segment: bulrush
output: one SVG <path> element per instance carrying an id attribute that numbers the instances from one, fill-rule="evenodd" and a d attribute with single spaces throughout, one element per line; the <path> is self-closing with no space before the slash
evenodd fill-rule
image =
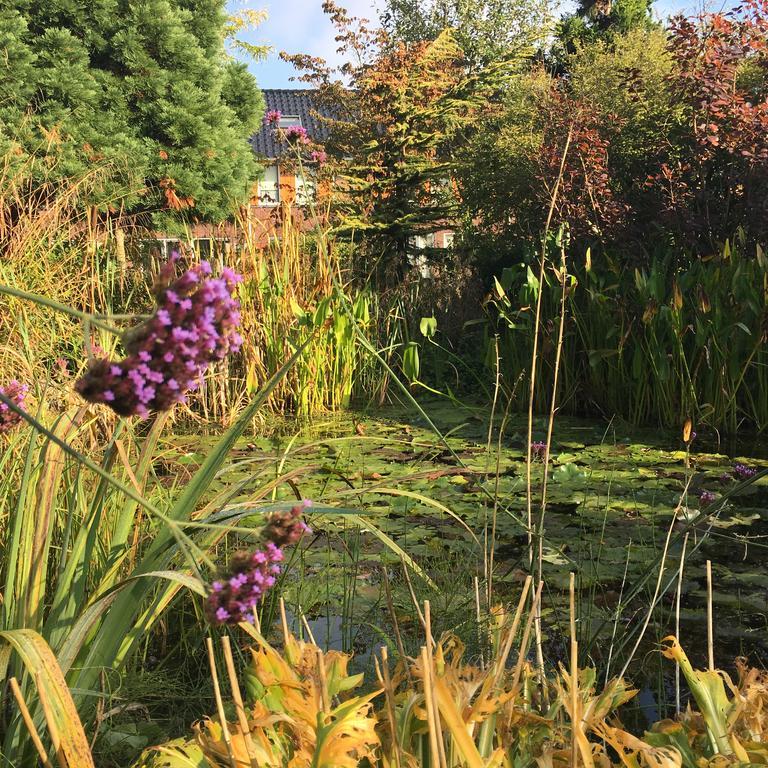
<path id="1" fill-rule="evenodd" d="M 117 361 L 102 359 L 93 361 L 85 374 L 76 384 L 76 390 L 88 402 L 105 404 L 122 416 L 147 416 L 150 412 L 167 410 L 177 403 L 185 401 L 186 392 L 197 387 L 207 366 L 240 349 L 242 339 L 238 332 L 240 321 L 239 304 L 232 294 L 241 277 L 229 268 L 223 269 L 220 278 L 211 278 L 211 266 L 205 260 L 173 280 L 174 266 L 179 256 L 174 255 L 161 272 L 154 291 L 158 308 L 148 320 L 126 333 L 123 339 L 126 357 Z"/>
<path id="2" fill-rule="evenodd" d="M 212 624 L 236 624 L 244 621 L 253 623 L 255 609 L 265 592 L 273 586 L 280 571 L 280 563 L 284 557 L 281 549 L 270 541 L 263 548 L 252 553 L 240 551 L 231 557 L 227 570 L 220 579 L 213 582 L 206 603 L 206 615 Z"/>
<path id="3" fill-rule="evenodd" d="M 27 384 L 22 384 L 16 380 L 12 380 L 6 386 L 0 386 L 0 393 L 10 400 L 14 402 L 17 407 L 22 408 L 26 394 L 29 388 Z M 10 431 L 21 423 L 22 417 L 10 408 L 6 402 L 0 402 L 0 434 L 5 433 Z"/>

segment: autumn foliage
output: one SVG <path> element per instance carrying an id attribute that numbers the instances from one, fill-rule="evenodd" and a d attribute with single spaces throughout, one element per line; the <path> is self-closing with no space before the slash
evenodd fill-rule
<path id="1" fill-rule="evenodd" d="M 612 185 L 609 158 L 610 141 L 601 131 L 598 116 L 585 104 L 571 97 L 555 84 L 550 98 L 542 108 L 544 116 L 544 135 L 537 161 L 537 178 L 539 185 L 542 216 L 546 214 L 550 201 L 554 201 L 555 223 L 568 223 L 573 234 L 578 237 L 612 237 L 619 231 L 627 212 L 627 206 L 622 203 Z"/>
<path id="2" fill-rule="evenodd" d="M 729 14 L 709 14 L 697 19 L 678 17 L 672 21 L 669 46 L 677 66 L 670 84 L 672 92 L 685 106 L 686 121 L 678 157 L 664 162 L 650 181 L 652 186 L 662 192 L 663 214 L 692 242 L 705 242 L 725 238 L 739 225 L 754 236 L 764 232 L 768 221 L 768 92 L 766 88 L 766 67 L 768 63 L 768 1 L 749 0 Z"/>
<path id="3" fill-rule="evenodd" d="M 326 148 L 336 164 L 338 182 L 334 210 L 338 232 L 357 233 L 359 247 L 386 271 L 400 271 L 405 266 L 412 239 L 447 227 L 454 228 L 461 211 L 461 200 L 454 181 L 466 136 L 476 131 L 493 106 L 493 97 L 509 70 L 506 59 L 474 72 L 469 67 L 464 53 L 451 29 L 445 30 L 434 39 L 410 42 L 394 39 L 383 29 L 370 27 L 365 20 L 353 18 L 330 1 L 323 6 L 336 27 L 339 46 L 347 62 L 335 70 L 314 57 L 283 55 L 302 71 L 301 79 L 317 89 L 317 100 L 326 115 L 330 133 Z"/>
<path id="4" fill-rule="evenodd" d="M 506 99 L 503 118 L 493 123 L 473 141 L 461 182 L 474 224 L 467 242 L 478 243 L 477 258 L 494 266 L 517 258 L 521 243 L 539 238 L 562 165 L 562 175 L 555 200 L 554 223 L 567 225 L 572 238 L 586 246 L 620 249 L 626 259 L 643 262 L 654 248 L 674 244 L 690 255 L 709 255 L 738 233 L 748 244 L 764 243 L 768 214 L 768 0 L 749 0 L 731 11 L 673 18 L 668 28 L 641 29 L 584 45 L 569 57 L 558 74 L 536 65 L 518 76 Z"/>

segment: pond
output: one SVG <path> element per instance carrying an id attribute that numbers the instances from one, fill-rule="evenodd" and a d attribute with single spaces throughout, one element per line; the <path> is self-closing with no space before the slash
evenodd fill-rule
<path id="1" fill-rule="evenodd" d="M 479 603 L 485 612 L 486 572 L 492 570 L 492 602 L 515 602 L 529 568 L 526 492 L 526 423 L 523 417 L 510 418 L 500 439 L 495 425 L 489 451 L 487 414 L 458 406 L 432 403 L 424 407 L 443 436 L 437 435 L 423 417 L 396 406 L 370 412 L 349 412 L 302 427 L 287 421 L 274 426 L 270 437 L 250 437 L 238 443 L 231 468 L 219 478 L 220 487 L 236 487 L 233 503 L 310 498 L 314 501 L 313 533 L 294 554 L 283 592 L 294 617 L 304 612 L 319 639 L 368 657 L 372 645 L 395 642 L 397 632 L 407 637 L 404 644 L 420 642 L 414 600 L 430 599 L 436 632 L 449 629 L 471 636 Z M 697 665 L 706 662 L 706 559 L 712 562 L 716 662 L 727 669 L 738 654 L 761 666 L 768 651 L 768 574 L 763 566 L 768 534 L 766 477 L 735 492 L 734 464 L 758 470 L 768 467 L 766 459 L 727 455 L 698 437 L 687 452 L 679 436 L 607 423 L 561 418 L 556 423 L 551 454 L 542 552 L 545 587 L 543 599 L 544 650 L 551 663 L 565 658 L 569 573 L 576 574 L 578 634 L 583 660 L 615 675 L 635 643 L 652 601 L 668 531 L 674 522 L 661 582 L 663 588 L 630 673 L 635 681 L 656 678 L 657 690 L 668 689 L 669 664 L 653 653 L 660 639 L 675 630 L 675 593 L 685 530 L 688 534 L 680 607 L 681 642 Z M 175 475 L 195 466 L 205 453 L 208 439 L 188 435 L 174 438 L 166 447 L 165 462 Z M 396 544 L 424 571 L 404 580 Z M 534 490 L 533 519 L 538 520 L 542 462 L 533 466 Z M 537 418 L 533 440 L 544 440 L 546 423 Z M 362 515 L 367 525 L 345 514 L 334 514 L 327 506 Z M 701 492 L 715 495 L 703 518 Z M 492 566 L 488 554 L 494 540 Z"/>

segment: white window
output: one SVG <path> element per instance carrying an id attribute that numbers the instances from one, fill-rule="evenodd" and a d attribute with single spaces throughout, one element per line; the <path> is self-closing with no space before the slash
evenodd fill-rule
<path id="1" fill-rule="evenodd" d="M 409 244 L 412 249 L 416 251 L 421 251 L 426 249 L 435 247 L 435 237 L 434 233 L 428 233 L 424 234 L 420 234 L 409 237 Z"/>
<path id="2" fill-rule="evenodd" d="M 258 181 L 258 203 L 262 206 L 274 206 L 278 204 L 280 199 L 279 190 L 279 172 L 278 165 L 275 163 L 265 167 L 264 171 Z"/>
<path id="3" fill-rule="evenodd" d="M 211 237 L 207 238 L 195 238 L 191 243 L 194 254 L 197 258 L 209 260 L 217 256 L 221 256 L 227 253 L 229 244 L 227 238 L 218 238 Z"/>
<path id="4" fill-rule="evenodd" d="M 302 172 L 297 172 L 296 179 L 296 204 L 300 206 L 307 206 L 314 202 L 316 193 L 316 182 L 309 170 L 305 168 Z"/>
<path id="5" fill-rule="evenodd" d="M 158 243 L 162 257 L 166 260 L 169 259 L 174 252 L 180 253 L 182 249 L 182 245 L 178 239 L 162 238 L 158 238 L 156 242 Z"/>
<path id="6" fill-rule="evenodd" d="M 278 122 L 278 127 L 281 129 L 285 129 L 292 126 L 300 126 L 302 125 L 300 116 L 292 115 L 281 115 Z"/>

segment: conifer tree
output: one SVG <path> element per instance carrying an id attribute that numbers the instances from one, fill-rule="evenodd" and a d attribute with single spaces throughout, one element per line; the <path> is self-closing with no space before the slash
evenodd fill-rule
<path id="1" fill-rule="evenodd" d="M 455 227 L 461 204 L 454 182 L 461 151 L 493 104 L 513 64 L 505 57 L 478 70 L 469 69 L 464 52 L 449 28 L 432 40 L 409 43 L 393 41 L 385 29 L 370 29 L 329 1 L 323 5 L 338 28 L 338 37 L 347 55 L 340 72 L 334 72 L 322 62 L 307 56 L 285 56 L 306 73 L 301 77 L 318 89 L 316 97 L 325 114 L 333 115 L 326 149 L 337 161 L 338 194 L 334 197 L 339 231 L 364 237 L 364 251 L 388 276 L 404 268 L 416 237 Z"/>
<path id="2" fill-rule="evenodd" d="M 87 0 L 13 0 L 0 11 L 0 60 L 5 71 L 0 79 L 0 147 L 20 166 L 34 156 L 34 182 L 79 176 L 98 167 L 100 182 L 93 201 L 129 211 L 151 213 L 156 221 L 167 217 L 218 220 L 230 214 L 232 201 L 245 198 L 258 169 L 247 139 L 257 127 L 263 107 L 260 92 L 244 65 L 227 58 L 224 48 L 226 17 L 223 0 Z"/>
<path id="3" fill-rule="evenodd" d="M 636 30 L 644 30 L 649 31 L 658 26 L 652 15 L 651 11 L 654 0 L 579 0 L 575 13 L 565 15 L 560 23 L 558 33 L 558 43 L 555 47 L 555 53 L 562 59 L 585 45 L 601 41 L 610 43 L 617 37 Z"/>

